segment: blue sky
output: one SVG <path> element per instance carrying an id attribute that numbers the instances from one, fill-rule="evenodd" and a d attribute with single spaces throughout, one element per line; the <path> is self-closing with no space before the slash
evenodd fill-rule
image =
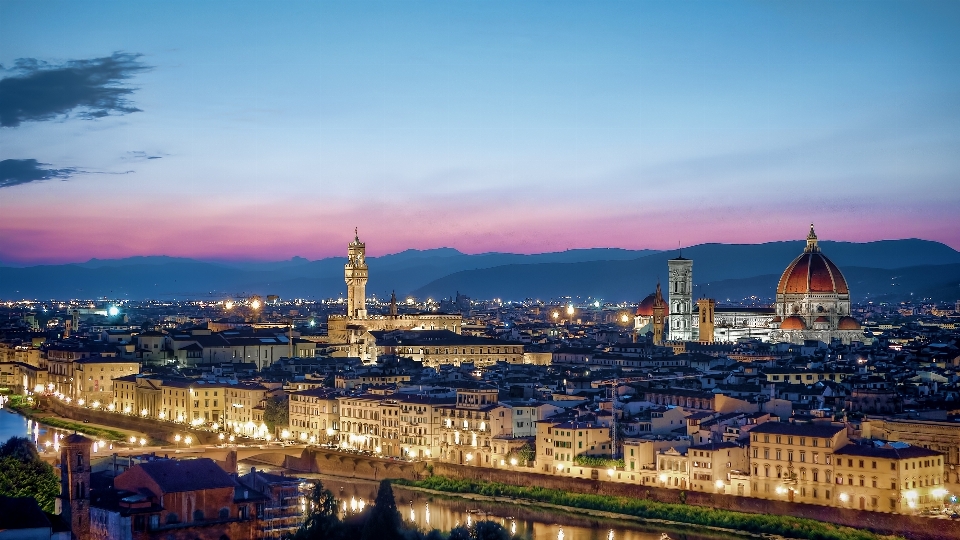
<path id="1" fill-rule="evenodd" d="M 811 220 L 825 239 L 862 241 L 909 237 L 929 238 L 960 248 L 960 4 L 953 2 L 447 2 L 1 2 L 0 6 L 0 78 L 22 80 L 78 62 L 134 54 L 123 77 L 106 86 L 126 88 L 125 104 L 91 118 L 82 104 L 55 115 L 0 127 L 0 160 L 9 160 L 0 184 L 0 261 L 39 262 L 159 254 L 212 258 L 269 259 L 339 255 L 357 225 L 374 254 L 446 246 L 466 251 L 539 252 L 582 247 L 660 248 L 705 242 L 756 242 L 802 238 Z M 16 69 L 20 58 L 37 59 L 46 65 Z M 23 176 L 24 165 L 41 171 Z"/>

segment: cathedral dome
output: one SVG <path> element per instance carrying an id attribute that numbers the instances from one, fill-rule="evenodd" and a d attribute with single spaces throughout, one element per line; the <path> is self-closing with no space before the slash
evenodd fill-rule
<path id="1" fill-rule="evenodd" d="M 637 316 L 650 317 L 654 316 L 653 309 L 656 297 L 656 293 L 651 293 L 641 301 L 637 308 L 636 313 Z"/>
<path id="2" fill-rule="evenodd" d="M 854 318 L 847 316 L 840 318 L 837 329 L 840 330 L 860 330 L 861 326 Z"/>
<path id="3" fill-rule="evenodd" d="M 782 323 L 780 327 L 783 330 L 805 330 L 806 326 L 802 319 L 797 316 L 788 316 Z"/>
<path id="4" fill-rule="evenodd" d="M 807 240 L 807 245 L 803 253 L 791 262 L 784 271 L 777 287 L 777 294 L 797 294 L 820 293 L 850 294 L 845 279 L 838 268 L 831 260 L 821 253 L 817 241 L 812 225 Z"/>

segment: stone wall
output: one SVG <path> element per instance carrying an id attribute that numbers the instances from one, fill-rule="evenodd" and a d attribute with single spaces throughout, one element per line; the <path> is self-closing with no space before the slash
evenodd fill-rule
<path id="1" fill-rule="evenodd" d="M 648 486 L 565 477 L 528 472 L 473 467 L 442 463 L 434 463 L 433 474 L 452 478 L 480 480 L 531 487 L 535 486 L 579 493 L 630 497 L 668 503 L 680 503 L 683 495 L 686 504 L 751 513 L 782 515 L 812 519 L 860 529 L 869 529 L 882 534 L 897 534 L 913 540 L 944 540 L 960 538 L 960 520 L 939 519 L 846 509 L 720 494 L 677 490 Z"/>

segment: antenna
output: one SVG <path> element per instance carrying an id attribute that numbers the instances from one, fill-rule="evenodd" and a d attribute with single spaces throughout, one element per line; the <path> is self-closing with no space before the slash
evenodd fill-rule
<path id="1" fill-rule="evenodd" d="M 678 247 L 679 257 L 682 258 L 682 248 L 681 243 L 678 239 Z"/>

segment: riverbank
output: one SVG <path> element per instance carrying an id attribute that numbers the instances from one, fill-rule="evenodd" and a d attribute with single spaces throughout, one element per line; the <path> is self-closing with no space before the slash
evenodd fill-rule
<path id="1" fill-rule="evenodd" d="M 130 431 L 122 431 L 106 425 L 75 422 L 65 419 L 53 413 L 39 409 L 31 408 L 24 404 L 11 401 L 5 405 L 4 409 L 50 427 L 86 434 L 102 440 L 116 441 L 125 441 L 131 436 L 143 436 L 138 433 Z"/>
<path id="2" fill-rule="evenodd" d="M 496 501 L 509 501 L 515 504 L 531 504 L 565 511 L 580 512 L 594 512 L 597 517 L 659 523 L 675 526 L 697 526 L 718 532 L 765 537 L 771 536 L 807 540 L 878 540 L 890 538 L 872 532 L 834 525 L 814 520 L 781 516 L 744 513 L 678 504 L 671 504 L 632 498 L 574 493 L 535 487 L 524 487 L 481 481 L 457 480 L 436 476 L 420 481 L 395 480 L 396 485 L 443 494 L 469 497 L 486 497 Z"/>

